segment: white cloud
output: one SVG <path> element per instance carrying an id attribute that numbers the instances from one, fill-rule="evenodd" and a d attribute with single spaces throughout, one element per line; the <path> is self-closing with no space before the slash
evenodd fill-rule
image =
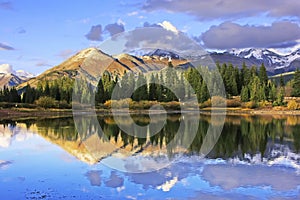
<path id="1" fill-rule="evenodd" d="M 0 73 L 9 74 L 15 74 L 15 71 L 11 65 L 7 64 L 1 64 L 0 67 Z"/>
<path id="2" fill-rule="evenodd" d="M 168 21 L 163 21 L 162 23 L 158 23 L 158 25 L 162 26 L 163 28 L 169 31 L 171 31 L 177 34 L 178 34 L 179 31 L 178 30 L 175 26 Z"/>
<path id="3" fill-rule="evenodd" d="M 129 16 L 134 16 L 140 14 L 136 11 L 134 11 L 127 14 Z"/>
<path id="4" fill-rule="evenodd" d="M 287 48 L 295 46 L 298 43 L 294 42 L 300 38 L 300 26 L 295 23 L 287 21 L 282 21 L 280 22 L 275 22 L 270 25 L 266 26 L 255 26 L 245 25 L 243 26 L 235 23 L 229 22 L 225 22 L 217 26 L 212 26 L 209 30 L 202 34 L 201 39 L 204 43 L 206 47 L 214 49 L 246 48 Z"/>
<path id="5" fill-rule="evenodd" d="M 117 22 L 117 24 L 119 24 L 125 26 L 126 24 L 120 17 Z"/>
<path id="6" fill-rule="evenodd" d="M 200 20 L 207 19 L 239 19 L 242 17 L 257 16 L 257 15 L 266 13 L 269 16 L 276 17 L 289 16 L 293 16 L 300 17 L 299 6 L 300 8 L 300 0 L 290 0 L 286 1 L 278 0 L 274 0 L 270 3 L 269 1 L 253 0 L 251 2 L 247 1 L 227 0 L 219 1 L 221 0 L 209 0 L 211 1 L 203 0 L 147 0 L 143 7 L 144 11 L 156 11 L 165 10 L 171 12 L 177 12 L 186 13 L 195 16 Z"/>
<path id="7" fill-rule="evenodd" d="M 164 191 L 164 192 L 168 192 L 172 189 L 170 188 L 173 188 L 178 181 L 178 178 L 176 177 L 175 176 L 172 180 L 168 181 L 166 181 L 163 185 L 159 186 L 157 186 L 157 189 L 160 189 Z"/>

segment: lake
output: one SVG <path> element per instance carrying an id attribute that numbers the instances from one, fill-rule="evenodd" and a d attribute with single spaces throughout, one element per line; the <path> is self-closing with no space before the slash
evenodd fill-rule
<path id="1" fill-rule="evenodd" d="M 98 116 L 96 121 L 84 115 L 74 120 L 72 116 L 33 119 L 5 120 L 0 121 L 0 199 L 245 199 L 300 199 L 300 116 L 226 116 L 224 125 L 219 123 L 218 118 L 213 118 L 209 115 L 185 114 L 168 114 L 167 117 L 157 114 L 153 117 L 142 114 L 132 114 L 130 120 L 125 116 Z M 207 133 L 211 125 L 218 128 L 223 128 L 219 135 L 216 130 Z M 154 125 L 147 129 L 143 128 L 150 123 Z M 141 127 L 133 126 L 133 121 Z"/>

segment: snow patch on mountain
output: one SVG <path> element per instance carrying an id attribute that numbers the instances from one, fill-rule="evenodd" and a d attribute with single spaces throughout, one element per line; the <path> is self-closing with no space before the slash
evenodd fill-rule
<path id="1" fill-rule="evenodd" d="M 23 70 L 17 70 L 15 74 L 16 75 L 20 77 L 27 78 L 32 78 L 35 76 L 31 73 L 27 72 Z"/>
<path id="2" fill-rule="evenodd" d="M 257 49 L 252 48 L 248 49 L 232 49 L 226 52 L 227 53 L 238 57 L 247 59 L 252 60 L 258 60 L 265 64 L 267 67 L 275 69 L 294 67 L 290 65 L 293 63 L 292 62 L 296 60 L 300 60 L 300 49 L 289 54 L 285 55 L 283 55 L 279 54 L 267 49 Z"/>

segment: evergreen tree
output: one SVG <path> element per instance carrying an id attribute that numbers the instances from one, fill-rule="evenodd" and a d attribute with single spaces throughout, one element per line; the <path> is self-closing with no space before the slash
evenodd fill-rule
<path id="1" fill-rule="evenodd" d="M 172 101 L 176 101 L 177 99 L 175 95 L 171 90 L 172 89 L 174 90 L 176 87 L 178 83 L 177 81 L 178 79 L 177 75 L 175 71 L 175 70 L 170 67 L 166 69 L 165 74 L 166 78 L 165 79 L 165 87 L 166 85 L 165 92 L 165 97 L 164 101 L 168 102 Z"/>
<path id="2" fill-rule="evenodd" d="M 294 77 L 292 81 L 292 91 L 291 95 L 295 97 L 300 97 L 300 71 L 298 68 L 295 72 Z"/>
<path id="3" fill-rule="evenodd" d="M 249 91 L 247 86 L 243 86 L 241 92 L 241 101 L 244 102 L 248 102 L 249 100 Z"/>
<path id="4" fill-rule="evenodd" d="M 246 65 L 244 61 L 241 71 L 241 78 L 242 86 L 248 86 L 251 80 L 251 74 L 249 69 Z"/>
<path id="5" fill-rule="evenodd" d="M 36 99 L 35 89 L 30 87 L 30 85 L 27 85 L 25 89 L 24 95 L 23 96 L 23 100 L 21 100 L 25 103 L 29 103 L 30 104 L 34 103 L 34 102 Z"/>
<path id="6" fill-rule="evenodd" d="M 272 103 L 273 102 L 276 100 L 277 90 L 275 84 L 272 82 L 270 82 L 269 85 L 269 99 Z"/>
<path id="7" fill-rule="evenodd" d="M 185 96 L 185 86 L 184 79 L 184 75 L 181 71 L 180 76 L 180 80 L 179 78 L 177 85 L 176 83 L 176 88 L 178 96 L 178 97 L 180 100 L 184 100 Z"/>
<path id="8" fill-rule="evenodd" d="M 46 79 L 45 86 L 43 93 L 44 96 L 50 96 L 50 90 L 49 81 L 47 80 Z"/>
<path id="9" fill-rule="evenodd" d="M 283 87 L 280 87 L 279 92 L 277 95 L 276 104 L 280 106 L 283 105 L 284 105 L 284 100 L 285 92 Z"/>
<path id="10" fill-rule="evenodd" d="M 258 75 L 257 71 L 257 67 L 256 66 L 252 66 L 250 70 L 250 77 L 253 78 L 253 77 Z"/>
<path id="11" fill-rule="evenodd" d="M 268 79 L 267 72 L 265 67 L 263 63 L 262 64 L 259 70 L 259 77 L 262 84 L 267 85 Z"/>
<path id="12" fill-rule="evenodd" d="M 102 79 L 101 77 L 98 83 L 96 92 L 95 97 L 95 103 L 97 104 L 101 103 L 101 104 L 105 103 L 105 95 L 104 88 L 102 80 Z"/>
<path id="13" fill-rule="evenodd" d="M 198 101 L 200 103 L 202 103 L 208 100 L 210 96 L 209 97 L 209 92 L 207 88 L 207 86 L 205 82 L 203 82 L 200 87 L 200 91 L 201 92 L 197 93 Z"/>
<path id="14" fill-rule="evenodd" d="M 111 98 L 111 97 L 114 87 L 116 83 L 113 79 L 111 75 L 108 71 L 105 71 L 103 74 L 102 79 L 104 90 L 104 101 L 112 99 Z"/>
<path id="15" fill-rule="evenodd" d="M 155 79 L 153 74 L 151 74 L 149 82 L 149 100 L 152 101 L 157 100 L 156 90 L 156 86 Z"/>
<path id="16" fill-rule="evenodd" d="M 133 94 L 133 98 L 131 98 L 135 101 L 147 100 L 148 98 L 148 89 L 147 82 L 143 74 L 141 73 L 139 73 L 136 84 L 136 88 Z"/>
<path id="17" fill-rule="evenodd" d="M 255 77 L 251 80 L 250 85 L 250 100 L 254 102 L 259 102 L 260 100 L 260 95 L 261 97 L 260 93 L 261 89 L 260 91 L 260 81 L 258 77 L 257 76 L 253 76 Z"/>
<path id="18" fill-rule="evenodd" d="M 162 72 L 160 72 L 159 77 L 157 73 L 156 78 L 157 82 L 158 81 L 156 89 L 157 99 L 160 103 L 161 102 L 164 100 L 164 86 L 163 88 L 164 81 Z"/>

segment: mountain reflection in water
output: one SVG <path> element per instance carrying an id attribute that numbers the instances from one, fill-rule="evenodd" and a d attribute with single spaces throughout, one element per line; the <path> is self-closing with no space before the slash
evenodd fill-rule
<path id="1" fill-rule="evenodd" d="M 90 123 L 89 119 L 80 121 L 80 128 L 88 131 L 77 131 L 72 117 L 66 117 L 47 119 L 28 119 L 13 121 L 1 121 L 0 126 L 0 175 L 1 199 L 117 199 L 244 199 L 299 199 L 300 181 L 300 117 L 290 116 L 279 117 L 269 116 L 227 116 L 222 132 L 216 144 L 210 153 L 204 159 L 199 153 L 210 124 L 219 125 L 218 119 L 205 115 L 198 116 L 193 114 L 187 115 L 171 114 L 167 119 L 162 130 L 151 136 L 146 132 L 144 138 L 136 138 L 137 131 L 133 128 L 130 134 L 124 133 L 115 122 L 113 116 L 99 116 L 96 124 Z M 103 164 L 113 156 L 129 161 L 122 166 L 128 169 L 135 168 L 135 160 L 140 158 L 148 166 L 161 164 L 158 159 L 169 159 L 173 161 L 168 166 L 163 165 L 157 170 L 148 171 L 144 173 L 133 173 L 115 170 Z M 146 115 L 132 115 L 133 120 L 140 125 L 147 125 L 150 121 L 155 124 L 162 120 L 160 114 L 151 119 Z M 190 146 L 186 149 L 182 147 L 182 141 L 188 140 L 195 121 L 198 128 Z M 181 122 L 183 133 L 180 137 L 176 137 Z M 122 123 L 128 127 L 132 126 L 124 116 Z M 170 141 L 175 139 L 179 140 L 169 145 Z M 151 158 L 159 158 L 152 162 Z M 180 155 L 180 159 L 175 159 Z M 134 160 L 129 159 L 134 156 Z"/>
<path id="2" fill-rule="evenodd" d="M 185 119 L 179 114 L 173 114 L 168 116 L 164 126 L 158 133 L 150 137 L 145 134 L 145 138 L 141 138 L 135 137 L 136 130 L 132 128 L 132 133 L 128 134 L 121 130 L 115 122 L 113 116 L 99 116 L 97 124 L 88 124 L 86 120 L 82 120 L 81 128 L 88 131 L 82 132 L 78 132 L 75 127 L 73 118 L 69 117 L 61 118 L 14 121 L 10 121 L 2 122 L 4 126 L 9 124 L 10 126 L 23 127 L 42 136 L 47 140 L 60 146 L 68 152 L 83 161 L 92 164 L 96 163 L 109 156 L 116 154 L 122 154 L 126 156 L 135 155 L 154 155 L 154 151 L 157 155 L 166 154 L 170 158 L 182 153 L 190 155 L 196 155 L 199 153 L 210 123 L 218 123 L 218 121 L 211 121 L 211 116 L 185 115 Z M 217 143 L 212 150 L 206 157 L 212 159 L 216 158 L 229 159 L 237 158 L 240 160 L 251 162 L 251 159 L 259 153 L 261 161 L 266 160 L 271 160 L 284 154 L 287 154 L 287 150 L 295 153 L 299 153 L 300 147 L 300 117 L 293 116 L 279 117 L 278 118 L 262 116 L 227 116 L 225 122 L 222 132 Z M 189 137 L 189 131 L 195 121 L 199 122 L 197 133 L 188 149 L 181 148 L 179 143 Z M 131 115 L 135 123 L 142 126 L 150 123 L 150 119 L 148 115 Z M 168 145 L 174 138 L 178 130 L 182 120 L 184 120 L 184 133 L 179 138 L 177 137 L 178 142 Z M 11 137 L 1 137 L 0 146 L 7 146 Z M 161 115 L 157 115 L 151 123 L 158 123 Z M 123 123 L 129 127 L 133 125 L 128 123 L 124 115 Z"/>

